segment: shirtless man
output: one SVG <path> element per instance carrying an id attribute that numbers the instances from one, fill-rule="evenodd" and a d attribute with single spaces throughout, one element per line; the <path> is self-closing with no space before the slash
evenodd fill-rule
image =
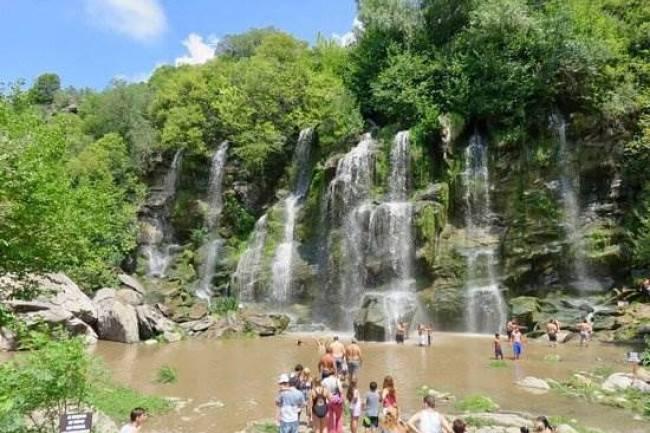
<path id="1" fill-rule="evenodd" d="M 395 337 L 398 344 L 404 344 L 406 329 L 404 322 L 399 322 L 398 320 L 396 327 L 396 333 Z"/>
<path id="2" fill-rule="evenodd" d="M 332 351 L 332 354 L 335 360 L 336 372 L 340 375 L 343 370 L 343 366 L 345 357 L 345 352 L 346 352 L 344 344 L 339 341 L 338 336 L 335 336 L 332 342 L 329 347 Z"/>
<path id="3" fill-rule="evenodd" d="M 335 359 L 332 353 L 332 349 L 331 346 L 326 348 L 325 354 L 321 356 L 318 366 L 319 372 L 322 378 L 327 377 L 323 375 L 326 370 L 329 373 L 336 371 L 336 364 Z"/>
<path id="4" fill-rule="evenodd" d="M 588 346 L 593 330 L 592 326 L 587 319 L 584 319 L 583 322 L 578 325 L 579 332 L 580 336 L 580 346 Z"/>
<path id="5" fill-rule="evenodd" d="M 517 323 L 513 320 L 515 319 L 511 319 L 507 322 L 506 326 L 506 330 L 508 342 L 511 343 L 512 341 L 512 336 L 514 328 L 516 324 Z"/>
<path id="6" fill-rule="evenodd" d="M 348 377 L 350 381 L 357 377 L 358 372 L 360 368 L 362 360 L 361 350 L 355 339 L 352 339 L 351 343 L 346 347 L 345 354 L 347 364 L 348 368 Z"/>
<path id="7" fill-rule="evenodd" d="M 557 335 L 559 330 L 555 320 L 551 319 L 547 324 L 546 329 L 549 341 L 549 345 L 552 347 L 556 347 L 557 345 Z"/>

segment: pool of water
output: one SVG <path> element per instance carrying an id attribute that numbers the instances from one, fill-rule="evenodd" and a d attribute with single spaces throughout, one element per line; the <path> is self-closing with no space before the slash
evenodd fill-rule
<path id="1" fill-rule="evenodd" d="M 146 430 L 167 433 L 235 432 L 240 430 L 250 421 L 275 416 L 273 401 L 277 390 L 276 379 L 280 373 L 291 371 L 297 362 L 315 370 L 319 355 L 312 335 L 288 335 L 262 339 L 205 340 L 195 339 L 167 345 L 128 345 L 100 342 L 93 351 L 105 360 L 117 380 L 142 391 L 182 399 L 188 403 L 182 408 L 165 415 L 151 417 Z M 433 346 L 424 348 L 416 347 L 414 337 L 403 346 L 386 343 L 362 343 L 364 362 L 360 375 L 360 388 L 364 393 L 372 379 L 380 384 L 385 374 L 391 374 L 395 378 L 399 402 L 405 413 L 411 413 L 421 406 L 416 390 L 423 384 L 461 397 L 479 392 L 488 395 L 504 409 L 563 416 L 575 419 L 587 426 L 614 433 L 645 433 L 649 432 L 647 422 L 634 420 L 633 415 L 628 412 L 562 396 L 554 392 L 543 395 L 534 395 L 513 385 L 515 381 L 526 376 L 563 380 L 575 371 L 606 367 L 621 371 L 629 369 L 624 362 L 625 348 L 594 343 L 588 348 L 581 348 L 574 342 L 552 349 L 541 343 L 532 343 L 527 346 L 524 358 L 518 362 L 508 361 L 505 368 L 490 367 L 492 352 L 490 337 L 441 333 L 434 335 Z M 153 383 L 157 369 L 164 365 L 172 366 L 179 374 L 175 384 L 162 385 Z M 558 363 L 544 360 L 545 355 L 556 353 L 562 358 Z M 454 408 L 441 406 L 443 413 Z M 507 357 L 510 348 L 503 344 Z M 297 346 L 298 338 L 306 343 Z M 341 336 L 345 343 L 350 337 Z"/>

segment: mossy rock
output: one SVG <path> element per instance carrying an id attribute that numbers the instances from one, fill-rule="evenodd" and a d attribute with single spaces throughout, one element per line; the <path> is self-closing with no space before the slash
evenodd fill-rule
<path id="1" fill-rule="evenodd" d="M 539 313 L 541 308 L 539 300 L 537 297 L 524 296 L 509 299 L 509 303 L 511 307 L 512 316 L 517 319 L 518 323 L 527 327 L 528 330 L 532 330 L 533 326 L 536 321 L 536 317 Z"/>

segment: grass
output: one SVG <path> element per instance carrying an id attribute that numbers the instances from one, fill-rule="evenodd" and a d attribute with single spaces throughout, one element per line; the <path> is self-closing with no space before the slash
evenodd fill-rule
<path id="1" fill-rule="evenodd" d="M 103 382 L 94 384 L 91 391 L 89 400 L 92 405 L 110 417 L 115 420 L 127 420 L 132 409 L 136 407 L 142 407 L 152 414 L 163 413 L 172 409 L 172 403 L 163 397 L 143 394 L 127 387 L 108 382 Z"/>
<path id="2" fill-rule="evenodd" d="M 279 430 L 278 426 L 274 423 L 270 422 L 262 422 L 258 423 L 255 423 L 253 427 L 253 431 L 256 433 L 277 433 Z"/>
<path id="3" fill-rule="evenodd" d="M 561 361 L 561 357 L 557 354 L 549 354 L 545 356 L 544 357 L 544 361 L 552 363 L 559 362 Z"/>
<path id="4" fill-rule="evenodd" d="M 473 413 L 492 412 L 498 409 L 499 407 L 496 403 L 486 396 L 478 394 L 473 394 L 475 395 L 470 395 L 457 402 L 455 406 L 457 410 L 468 413 Z"/>
<path id="5" fill-rule="evenodd" d="M 169 384 L 177 382 L 177 371 L 172 367 L 166 365 L 159 368 L 156 375 L 155 382 L 159 384 Z"/>
<path id="6" fill-rule="evenodd" d="M 604 433 L 600 430 L 587 427 L 581 425 L 576 422 L 576 420 L 572 419 L 562 416 L 550 416 L 549 420 L 552 425 L 556 427 L 560 425 L 565 424 L 570 426 L 575 429 L 579 433 Z"/>
<path id="7" fill-rule="evenodd" d="M 592 382 L 587 384 L 573 375 L 569 378 L 561 382 L 551 382 L 552 389 L 564 395 L 581 399 L 607 406 L 625 409 L 650 418 L 650 394 L 633 389 L 610 392 L 603 390 L 599 381 L 594 379 L 598 379 L 602 380 L 608 376 L 602 368 L 589 375 Z"/>
<path id="8" fill-rule="evenodd" d="M 487 365 L 491 368 L 507 368 L 508 366 L 508 364 L 503 360 L 493 360 Z"/>

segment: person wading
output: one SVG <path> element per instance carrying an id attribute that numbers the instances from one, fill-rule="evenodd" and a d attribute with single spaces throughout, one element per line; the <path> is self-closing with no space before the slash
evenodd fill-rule
<path id="1" fill-rule="evenodd" d="M 313 386 L 310 395 L 311 416 L 312 422 L 312 428 L 314 433 L 322 433 L 326 432 L 327 422 L 327 416 L 329 400 L 329 393 L 327 389 L 323 387 L 320 379 L 316 377 L 313 381 Z"/>
<path id="2" fill-rule="evenodd" d="M 584 319 L 583 322 L 578 325 L 579 332 L 580 336 L 580 346 L 588 346 L 593 330 L 592 326 L 587 319 Z"/>
<path id="3" fill-rule="evenodd" d="M 406 328 L 403 322 L 397 322 L 396 327 L 396 332 L 395 337 L 397 345 L 398 344 L 403 344 L 405 340 Z"/>
<path id="4" fill-rule="evenodd" d="M 558 332 L 559 330 L 554 320 L 550 319 L 546 326 L 546 330 L 549 341 L 549 345 L 552 347 L 556 347 L 557 345 Z"/>
<path id="5" fill-rule="evenodd" d="M 359 419 L 362 413 L 362 402 L 359 390 L 358 390 L 356 378 L 351 378 L 348 387 L 346 395 L 348 402 L 349 406 L 350 418 L 350 433 L 357 433 L 358 429 L 358 425 Z"/>
<path id="6" fill-rule="evenodd" d="M 335 336 L 332 342 L 329 347 L 331 348 L 333 357 L 334 357 L 336 368 L 336 372 L 339 376 L 343 370 L 343 368 L 345 357 L 345 347 L 343 343 L 339 341 L 339 337 Z"/>
<path id="7" fill-rule="evenodd" d="M 382 392 L 381 396 L 382 406 L 384 409 L 384 413 L 386 413 L 388 409 L 393 408 L 398 411 L 397 394 L 392 376 L 386 376 L 383 381 Z M 396 414 L 399 415 L 399 413 Z"/>
<path id="8" fill-rule="evenodd" d="M 354 338 L 351 342 L 346 348 L 345 355 L 348 368 L 348 377 L 350 381 L 356 379 L 361 366 L 362 360 L 362 356 L 361 349 Z"/>
<path id="9" fill-rule="evenodd" d="M 343 429 L 343 409 L 344 403 L 343 398 L 342 385 L 338 377 L 326 370 L 324 373 L 326 376 L 322 382 L 323 387 L 328 390 L 329 396 L 327 418 L 327 427 L 328 433 L 342 433 Z"/>
<path id="10" fill-rule="evenodd" d="M 289 378 L 287 374 L 282 374 L 279 378 L 278 383 L 280 387 L 275 403 L 277 407 L 277 419 L 279 426 L 279 433 L 298 433 L 299 425 L 299 414 L 301 410 L 305 405 L 304 395 L 295 388 L 289 385 Z"/>
<path id="11" fill-rule="evenodd" d="M 423 409 L 411 417 L 407 423 L 408 427 L 414 432 L 419 433 L 452 433 L 452 429 L 446 419 L 439 413 L 435 409 L 435 399 L 433 395 L 428 395 L 423 398 Z"/>
<path id="12" fill-rule="evenodd" d="M 336 369 L 335 360 L 332 354 L 332 348 L 327 346 L 325 354 L 321 356 L 318 366 L 319 372 L 323 380 L 325 377 L 324 372 L 328 370 L 328 374 L 331 372 L 335 372 Z"/>

